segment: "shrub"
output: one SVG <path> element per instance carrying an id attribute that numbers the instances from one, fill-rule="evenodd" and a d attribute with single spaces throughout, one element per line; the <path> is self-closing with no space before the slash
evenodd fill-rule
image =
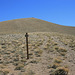
<path id="1" fill-rule="evenodd" d="M 56 69 L 56 68 L 60 66 L 60 64 L 56 63 L 55 62 L 52 66 L 52 68 Z"/>
<path id="2" fill-rule="evenodd" d="M 67 51 L 65 48 L 59 47 L 55 47 L 55 50 L 61 54 L 63 56 L 65 56 Z"/>
<path id="3" fill-rule="evenodd" d="M 58 49 L 62 51 L 60 52 L 66 52 L 68 51 L 64 48 L 60 48 Z"/>
<path id="4" fill-rule="evenodd" d="M 68 68 L 62 67 L 59 67 L 57 68 L 56 69 L 52 74 L 49 75 L 68 75 Z"/>
<path id="5" fill-rule="evenodd" d="M 60 52 L 61 55 L 64 56 L 67 54 L 64 52 Z"/>
<path id="6" fill-rule="evenodd" d="M 54 62 L 57 63 L 61 63 L 63 61 L 57 58 L 55 58 Z"/>
<path id="7" fill-rule="evenodd" d="M 0 75 L 4 75 L 3 71 L 0 70 Z"/>
<path id="8" fill-rule="evenodd" d="M 21 62 L 26 62 L 26 59 L 21 59 Z"/>
<path id="9" fill-rule="evenodd" d="M 7 74 L 11 71 L 8 69 L 3 69 L 3 71 L 4 75 L 9 75 Z"/>
<path id="10" fill-rule="evenodd" d="M 64 48 L 59 47 L 57 50 L 59 52 L 66 52 L 68 51 Z"/>
<path id="11" fill-rule="evenodd" d="M 16 57 L 15 56 L 14 61 L 19 61 L 19 59 L 20 58 Z"/>
<path id="12" fill-rule="evenodd" d="M 35 51 L 35 55 L 38 55 L 36 54 L 40 55 L 44 52 L 42 51 L 44 50 L 38 49 Z"/>
<path id="13" fill-rule="evenodd" d="M 25 66 L 23 64 L 19 64 L 15 69 L 16 70 L 20 70 Z"/>
<path id="14" fill-rule="evenodd" d="M 35 74 L 31 69 L 28 73 L 28 75 L 34 75 Z"/>
<path id="15" fill-rule="evenodd" d="M 34 63 L 37 64 L 39 62 L 35 60 L 31 60 L 30 63 Z"/>

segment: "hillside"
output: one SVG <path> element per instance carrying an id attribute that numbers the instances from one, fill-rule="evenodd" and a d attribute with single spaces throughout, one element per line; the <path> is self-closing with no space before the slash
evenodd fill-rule
<path id="1" fill-rule="evenodd" d="M 41 33 L 36 33 L 37 32 L 33 33 L 29 33 L 29 58 L 27 61 L 27 54 L 26 56 L 27 51 L 26 50 L 26 46 L 24 34 L 14 34 L 4 35 L 0 35 L 0 75 L 75 75 L 75 36 L 65 35 L 60 34 L 56 33 L 45 32 Z M 59 72 L 66 73 L 69 73 L 67 74 L 56 74 L 59 73 L 57 72 L 58 68 L 60 70 Z M 62 72 L 61 69 L 61 68 L 66 71 L 64 72 L 64 71 Z"/>
<path id="2" fill-rule="evenodd" d="M 64 26 L 52 23 L 42 20 L 34 18 L 26 18 L 22 19 L 10 20 L 8 21 L 0 22 L 0 75 L 75 75 L 75 27 L 72 27 Z M 27 59 L 26 41 L 25 34 L 27 32 L 29 32 L 28 42 L 29 48 L 29 59 Z"/>
<path id="3" fill-rule="evenodd" d="M 12 33 L 10 34 L 15 33 L 19 33 L 32 32 L 54 32 L 65 33 L 73 35 L 75 35 L 75 27 L 72 27 L 64 26 L 52 23 L 42 20 L 34 18 L 26 18 L 22 19 L 18 19 L 12 20 L 1 22 L 0 23 L 0 34 L 7 34 Z"/>

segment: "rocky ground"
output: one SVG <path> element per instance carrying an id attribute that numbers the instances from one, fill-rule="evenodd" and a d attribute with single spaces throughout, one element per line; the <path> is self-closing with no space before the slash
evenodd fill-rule
<path id="1" fill-rule="evenodd" d="M 62 67 L 67 68 L 68 70 L 68 75 L 74 75 L 75 73 L 75 36 L 67 35 L 56 33 L 49 33 L 49 32 L 47 33 L 43 32 L 45 33 L 39 32 L 41 33 L 36 32 L 38 33 L 29 33 L 29 57 L 30 57 L 27 61 L 26 48 L 26 41 L 25 34 L 14 34 L 4 35 L 0 35 L 0 75 L 51 75 L 51 73 L 55 71 L 57 68 Z"/>

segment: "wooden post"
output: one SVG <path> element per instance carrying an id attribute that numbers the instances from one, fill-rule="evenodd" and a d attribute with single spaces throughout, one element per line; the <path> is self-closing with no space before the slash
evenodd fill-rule
<path id="1" fill-rule="evenodd" d="M 29 55 L 28 46 L 28 34 L 27 32 L 25 36 L 26 38 L 26 42 L 27 54 L 27 59 L 29 59 Z"/>

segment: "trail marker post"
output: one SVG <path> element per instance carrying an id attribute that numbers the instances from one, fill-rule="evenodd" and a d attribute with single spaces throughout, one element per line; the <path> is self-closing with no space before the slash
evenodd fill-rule
<path id="1" fill-rule="evenodd" d="M 27 59 L 29 59 L 29 55 L 28 46 L 28 36 L 29 36 L 27 32 L 25 35 L 26 39 L 26 43 L 27 53 Z"/>

